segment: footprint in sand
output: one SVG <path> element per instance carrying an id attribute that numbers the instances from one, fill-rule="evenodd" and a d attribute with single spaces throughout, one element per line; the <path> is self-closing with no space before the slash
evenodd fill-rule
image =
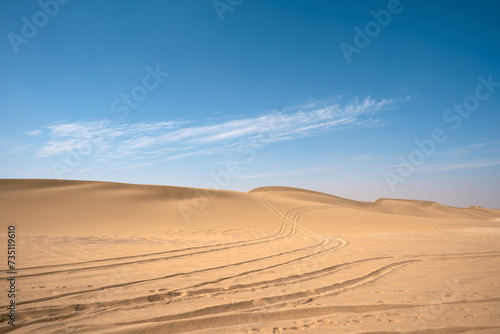
<path id="1" fill-rule="evenodd" d="M 86 310 L 92 308 L 88 305 L 82 304 L 79 304 L 75 305 L 75 311 L 81 311 Z"/>

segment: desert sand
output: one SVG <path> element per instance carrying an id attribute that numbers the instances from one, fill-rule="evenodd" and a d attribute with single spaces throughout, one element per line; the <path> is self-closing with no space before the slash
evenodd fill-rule
<path id="1" fill-rule="evenodd" d="M 25 333 L 393 333 L 500 333 L 500 211 L 478 207 L 455 208 L 428 201 L 383 199 L 372 202 L 361 202 L 312 191 L 282 187 L 267 187 L 241 192 L 99 182 L 46 180 L 0 180 L 1 277 L 2 283 L 0 332 Z M 8 325 L 7 232 L 8 226 L 16 226 L 16 326 Z"/>

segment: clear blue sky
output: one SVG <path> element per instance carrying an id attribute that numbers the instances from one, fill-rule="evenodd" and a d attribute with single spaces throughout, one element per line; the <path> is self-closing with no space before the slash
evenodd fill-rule
<path id="1" fill-rule="evenodd" d="M 56 178 L 201 187 L 213 187 L 216 178 L 223 189 L 246 191 L 259 186 L 276 185 L 300 187 L 370 202 L 380 197 L 427 199 L 458 206 L 479 205 L 500 209 L 500 4 L 496 1 L 388 1 L 226 0 L 140 1 L 54 0 L 28 1 L 6 0 L 0 2 L 0 111 L 2 116 L 0 139 L 0 178 Z M 427 146 L 419 148 L 414 140 L 424 141 Z"/>

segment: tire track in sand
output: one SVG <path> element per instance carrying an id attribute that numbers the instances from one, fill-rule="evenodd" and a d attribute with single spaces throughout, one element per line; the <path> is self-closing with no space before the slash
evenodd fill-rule
<path id="1" fill-rule="evenodd" d="M 292 208 L 287 213 L 286 218 L 284 218 L 279 231 L 273 235 L 262 237 L 260 238 L 228 243 L 223 243 L 212 245 L 201 246 L 170 250 L 166 251 L 136 255 L 103 259 L 62 264 L 38 266 L 18 268 L 18 271 L 29 270 L 33 270 L 46 268 L 63 267 L 89 264 L 115 261 L 154 256 L 173 253 L 206 248 L 216 247 L 218 248 L 184 254 L 176 255 L 167 257 L 163 257 L 133 261 L 114 263 L 104 265 L 56 270 L 30 274 L 21 274 L 17 277 L 28 277 L 79 271 L 90 269 L 101 269 L 123 265 L 145 263 L 161 260 L 176 258 L 187 256 L 207 253 L 217 251 L 224 250 L 235 247 L 241 247 L 274 241 L 285 237 L 285 236 L 277 238 L 283 234 L 290 219 L 288 217 L 298 208 Z M 6 273 L 6 270 L 0 270 L 0 273 Z M 1 280 L 7 277 L 0 277 Z M 292 233 L 287 236 L 293 235 Z"/>
<path id="2" fill-rule="evenodd" d="M 317 244 L 297 249 L 291 251 L 283 252 L 259 258 L 239 262 L 220 266 L 202 269 L 189 272 L 172 274 L 160 277 L 144 279 L 130 282 L 125 282 L 83 290 L 71 292 L 24 301 L 18 302 L 19 305 L 36 303 L 71 296 L 100 291 L 108 289 L 123 287 L 143 283 L 161 280 L 181 276 L 194 274 L 227 268 L 233 266 L 243 265 L 286 255 L 312 248 L 315 248 L 323 246 L 329 243 L 329 239 L 321 237 L 318 238 L 322 241 Z M 339 238 L 339 245 L 327 249 L 320 252 L 315 253 L 282 263 L 271 266 L 261 269 L 256 269 L 259 271 L 267 270 L 273 268 L 307 258 L 318 255 L 324 252 L 345 246 L 347 242 L 341 242 Z M 246 271 L 235 276 L 245 276 L 256 271 Z M 287 216 L 286 220 L 288 223 L 293 222 Z M 298 214 L 302 211 L 300 211 L 295 215 L 294 219 L 298 219 Z M 285 216 L 281 214 L 281 218 L 285 218 Z M 276 237 L 273 241 L 280 239 Z M 223 279 L 228 279 L 233 277 L 227 277 Z"/>

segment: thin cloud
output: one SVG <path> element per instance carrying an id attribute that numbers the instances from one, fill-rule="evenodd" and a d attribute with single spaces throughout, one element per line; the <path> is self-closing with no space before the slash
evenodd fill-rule
<path id="1" fill-rule="evenodd" d="M 34 130 L 26 132 L 26 134 L 30 135 L 31 136 L 38 136 L 42 134 L 42 130 Z"/>
<path id="2" fill-rule="evenodd" d="M 240 175 L 235 177 L 238 178 L 243 179 L 266 178 L 281 176 L 296 175 L 315 173 L 320 172 L 327 172 L 336 170 L 332 168 L 316 167 L 311 167 L 313 168 L 308 168 L 302 169 L 283 172 L 273 173 L 262 173 L 246 175 Z"/>
<path id="3" fill-rule="evenodd" d="M 497 152 L 500 152 L 500 140 L 496 140 L 492 141 L 472 144 L 451 151 L 446 154 L 453 156 L 478 155 L 479 154 L 489 154 Z"/>
<path id="4" fill-rule="evenodd" d="M 140 167 L 148 166 L 154 164 L 154 162 L 144 162 L 146 163 L 141 163 L 137 164 L 124 167 L 123 169 L 132 169 Z"/>
<path id="5" fill-rule="evenodd" d="M 370 154 L 366 155 L 360 155 L 352 156 L 351 159 L 356 160 L 371 160 L 385 156 L 382 154 Z"/>
<path id="6" fill-rule="evenodd" d="M 500 165 L 500 159 L 495 161 L 483 161 L 464 163 L 459 162 L 444 164 L 439 164 L 421 167 L 420 170 L 430 172 L 437 172 L 453 170 L 464 169 L 477 169 L 490 167 Z"/>
<path id="7" fill-rule="evenodd" d="M 423 171 L 435 172 L 464 169 L 474 169 L 485 168 L 495 166 L 500 164 L 500 159 L 499 155 L 500 151 L 500 140 L 495 140 L 493 141 L 470 144 L 457 149 L 452 150 L 445 152 L 438 157 L 442 161 L 447 161 L 445 162 L 436 162 L 438 163 L 423 166 L 419 169 Z"/>
<path id="8" fill-rule="evenodd" d="M 226 120 L 208 120 L 196 122 L 175 121 L 147 122 L 127 124 L 115 124 L 105 120 L 97 122 L 62 122 L 43 126 L 48 132 L 49 139 L 38 150 L 37 157 L 47 157 L 61 155 L 69 151 L 91 149 L 94 160 L 107 160 L 131 157 L 136 159 L 163 157 L 166 161 L 195 155 L 212 154 L 219 152 L 229 151 L 235 147 L 257 140 L 265 144 L 317 135 L 319 133 L 347 127 L 360 127 L 378 123 L 371 116 L 380 110 L 403 103 L 405 99 L 388 99 L 376 100 L 369 97 L 362 99 L 357 98 L 346 104 L 341 104 L 339 99 L 324 101 L 313 101 L 301 106 L 287 107 L 280 111 L 275 110 L 259 116 Z"/>

